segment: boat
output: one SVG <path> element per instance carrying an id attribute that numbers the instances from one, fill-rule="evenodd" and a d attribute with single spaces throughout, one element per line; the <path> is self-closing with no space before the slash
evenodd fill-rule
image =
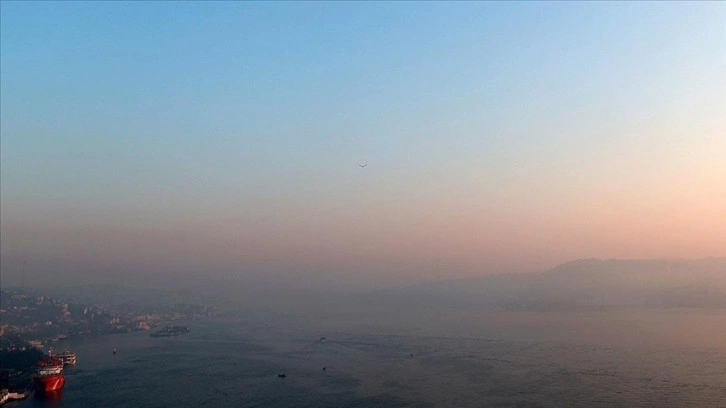
<path id="1" fill-rule="evenodd" d="M 65 378 L 63 374 L 63 361 L 58 357 L 47 355 L 39 363 L 35 374 L 33 378 L 35 385 L 36 392 L 43 394 L 48 394 L 60 391 L 63 387 L 65 383 Z"/>
<path id="2" fill-rule="evenodd" d="M 72 366 L 76 365 L 77 359 L 76 355 L 75 353 L 71 351 L 65 350 L 65 351 L 56 355 L 56 357 L 60 358 L 64 365 L 65 366 L 70 365 Z"/>
<path id="3" fill-rule="evenodd" d="M 184 326 L 166 326 L 166 327 L 156 332 L 150 333 L 150 337 L 164 337 L 175 336 L 183 334 L 189 332 L 188 327 Z"/>

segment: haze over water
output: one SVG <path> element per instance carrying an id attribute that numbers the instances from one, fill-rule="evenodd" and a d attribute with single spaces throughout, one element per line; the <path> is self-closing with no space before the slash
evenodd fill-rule
<path id="1" fill-rule="evenodd" d="M 371 317 L 359 322 L 311 319 L 290 321 L 230 320 L 192 323 L 190 334 L 175 338 L 156 339 L 142 333 L 73 340 L 64 345 L 79 353 L 79 365 L 66 370 L 67 382 L 62 397 L 49 404 L 57 407 L 134 406 L 162 407 L 233 406 L 287 407 L 467 407 L 500 406 L 551 407 L 691 407 L 718 407 L 726 394 L 726 350 L 723 343 L 705 345 L 683 335 L 689 325 L 707 323 L 715 335 L 726 336 L 725 314 L 687 311 L 663 312 L 596 312 L 532 314 L 516 312 L 485 313 L 457 320 L 457 316 L 430 316 L 425 323 L 408 321 L 393 326 Z M 20 407 L 48 407 L 49 401 L 32 398 L 16 405 Z M 650 323 L 664 318 L 672 322 L 668 326 Z M 657 336 L 644 338 L 642 331 L 649 331 Z M 469 333 L 462 337 L 456 328 L 465 329 Z M 283 371 L 289 375 L 283 380 L 276 375 Z M 327 335 L 325 343 L 319 340 L 321 332 Z M 116 356 L 109 351 L 115 347 L 120 351 Z"/>

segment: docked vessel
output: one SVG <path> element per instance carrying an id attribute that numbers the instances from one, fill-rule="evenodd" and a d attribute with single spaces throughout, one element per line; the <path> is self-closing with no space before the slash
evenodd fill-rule
<path id="1" fill-rule="evenodd" d="M 65 378 L 63 374 L 63 360 L 57 357 L 50 356 L 46 356 L 39 363 L 36 373 L 33 377 L 36 391 L 41 394 L 49 394 L 60 391 L 63 387 L 65 383 Z"/>
<path id="2" fill-rule="evenodd" d="M 72 366 L 76 365 L 77 359 L 76 355 L 75 353 L 71 351 L 65 350 L 65 351 L 56 355 L 57 358 L 61 359 L 64 365 L 65 366 L 69 365 Z"/>
<path id="3" fill-rule="evenodd" d="M 164 337 L 175 336 L 183 334 L 189 332 L 188 327 L 184 326 L 166 326 L 165 328 L 150 334 L 151 337 Z"/>

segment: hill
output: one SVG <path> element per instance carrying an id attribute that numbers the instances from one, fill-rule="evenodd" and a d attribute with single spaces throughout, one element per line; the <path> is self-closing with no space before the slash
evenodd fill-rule
<path id="1" fill-rule="evenodd" d="M 709 307 L 726 308 L 726 258 L 708 258 L 696 260 L 610 260 L 586 259 L 565 263 L 544 272 L 521 274 L 511 274 L 425 283 L 397 289 L 376 292 L 358 298 L 354 301 L 387 306 L 407 306 L 429 308 L 459 308 L 464 307 L 518 309 L 557 309 L 616 306 L 673 307 Z"/>

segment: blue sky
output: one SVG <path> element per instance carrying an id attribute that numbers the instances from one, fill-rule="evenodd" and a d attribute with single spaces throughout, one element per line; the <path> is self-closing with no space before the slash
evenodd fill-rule
<path id="1" fill-rule="evenodd" d="M 291 271 L 302 262 L 315 271 L 385 274 L 431 278 L 432 251 L 455 276 L 543 268 L 574 257 L 690 257 L 710 255 L 726 240 L 725 225 L 710 222 L 726 205 L 722 196 L 726 172 L 717 152 L 726 152 L 724 82 L 725 8 L 724 3 L 484 2 L 440 3 L 186 2 L 2 2 L 1 94 L 3 259 L 42 258 L 48 267 L 60 257 L 72 263 L 103 236 L 92 268 L 121 261 L 126 251 L 145 253 L 136 269 L 174 264 L 191 250 L 207 263 L 223 258 L 227 270 Z M 270 252 L 243 269 L 236 254 L 261 253 Z M 678 231 L 678 240 L 650 240 L 664 231 Z M 682 207 L 700 209 L 683 216 Z M 181 237 L 185 241 L 169 244 L 169 237 Z"/>

